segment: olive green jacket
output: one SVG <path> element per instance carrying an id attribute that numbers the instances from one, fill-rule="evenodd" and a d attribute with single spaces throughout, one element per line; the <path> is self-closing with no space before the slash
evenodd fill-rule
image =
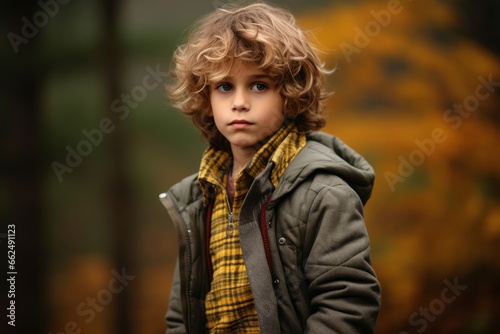
<path id="1" fill-rule="evenodd" d="M 363 206 L 371 195 L 375 174 L 368 162 L 337 138 L 323 133 L 308 133 L 306 145 L 291 162 L 279 181 L 278 187 L 274 189 L 269 177 L 273 166 L 273 162 L 255 179 L 247 194 L 239 215 L 239 230 L 241 246 L 258 315 L 261 334 L 285 333 L 373 333 L 380 306 L 380 286 L 371 265 L 369 240 L 363 217 Z M 177 231 L 179 246 L 179 254 L 166 319 L 168 327 L 167 333 L 205 333 L 204 301 L 210 285 L 207 267 L 205 230 L 207 210 L 196 175 L 191 175 L 159 196 L 168 211 Z M 261 206 L 272 195 L 264 213 L 261 219 Z M 261 231 L 261 222 L 264 217 L 267 231 Z M 270 271 L 268 260 L 272 263 Z"/>

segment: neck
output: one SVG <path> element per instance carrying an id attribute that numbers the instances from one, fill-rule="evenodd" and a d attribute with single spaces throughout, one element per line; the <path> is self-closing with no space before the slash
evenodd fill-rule
<path id="1" fill-rule="evenodd" d="M 237 179 L 236 178 L 239 173 L 253 157 L 256 154 L 257 150 L 252 148 L 244 148 L 232 146 L 231 148 L 233 159 L 233 164 L 232 173 L 233 179 Z"/>

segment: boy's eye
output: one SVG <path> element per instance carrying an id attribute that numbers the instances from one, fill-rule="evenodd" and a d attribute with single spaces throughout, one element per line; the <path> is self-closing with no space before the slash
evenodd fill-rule
<path id="1" fill-rule="evenodd" d="M 223 83 L 219 85 L 215 88 L 218 90 L 223 92 L 227 92 L 231 90 L 232 89 L 232 85 L 228 83 Z"/>
<path id="2" fill-rule="evenodd" d="M 268 88 L 266 84 L 262 83 L 258 82 L 260 83 L 256 83 L 252 85 L 252 89 L 259 91 L 262 91 L 267 89 Z"/>

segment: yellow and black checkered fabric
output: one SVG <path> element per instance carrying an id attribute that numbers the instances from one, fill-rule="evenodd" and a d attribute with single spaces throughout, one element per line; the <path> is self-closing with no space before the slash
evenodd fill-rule
<path id="1" fill-rule="evenodd" d="M 238 228 L 238 215 L 244 199 L 253 179 L 261 173 L 270 161 L 276 163 L 271 175 L 272 184 L 276 187 L 279 179 L 290 162 L 306 143 L 305 133 L 299 131 L 292 123 L 280 129 L 261 147 L 253 158 L 239 174 L 235 180 L 235 193 L 232 209 L 234 220 L 234 233 L 231 237 L 226 234 L 229 210 L 226 199 L 227 190 L 226 185 L 232 158 L 230 153 L 209 148 L 203 156 L 199 174 L 199 180 L 203 190 L 208 183 L 213 184 L 218 188 L 212 213 L 211 228 L 210 253 L 213 269 L 213 278 L 210 291 L 206 297 L 207 329 L 212 333 L 259 333 L 259 324 L 240 244 Z M 209 194 L 205 194 L 206 199 Z"/>

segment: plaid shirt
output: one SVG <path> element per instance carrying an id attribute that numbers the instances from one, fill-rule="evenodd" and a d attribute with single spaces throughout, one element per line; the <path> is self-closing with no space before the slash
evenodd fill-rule
<path id="1" fill-rule="evenodd" d="M 235 191 L 234 200 L 230 209 L 227 199 L 227 180 L 232 158 L 230 153 L 209 148 L 203 156 L 199 173 L 199 180 L 203 190 L 208 183 L 213 184 L 218 188 L 215 199 L 212 216 L 210 247 L 210 252 L 213 268 L 213 278 L 210 291 L 207 295 L 205 301 L 207 321 L 207 329 L 212 333 L 259 333 L 259 326 L 257 314 L 242 254 L 238 230 L 238 216 L 247 192 L 253 181 L 265 168 L 269 161 L 273 161 L 275 165 L 271 175 L 271 181 L 276 188 L 278 181 L 290 162 L 305 145 L 306 141 L 305 133 L 301 132 L 291 123 L 277 131 L 259 150 L 235 180 Z M 227 235 L 229 209 L 234 216 L 234 229 L 232 237 Z M 205 202 L 209 195 L 205 193 Z"/>

